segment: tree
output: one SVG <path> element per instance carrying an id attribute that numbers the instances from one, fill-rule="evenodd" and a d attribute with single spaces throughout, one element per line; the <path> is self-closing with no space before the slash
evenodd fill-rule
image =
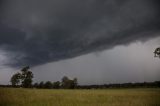
<path id="1" fill-rule="evenodd" d="M 27 88 L 32 87 L 32 84 L 33 74 L 30 70 L 29 72 L 29 66 L 25 67 L 21 70 L 21 73 L 18 73 L 14 74 L 11 78 L 11 82 L 13 86 L 15 86 L 19 84 L 21 81 L 21 86 Z"/>
<path id="2" fill-rule="evenodd" d="M 72 80 L 70 79 L 66 76 L 65 75 L 62 79 L 62 88 L 67 89 L 72 89 L 76 88 L 77 84 L 77 78 L 75 78 Z"/>
<path id="3" fill-rule="evenodd" d="M 58 80 L 57 82 L 53 82 L 53 88 L 58 89 L 60 88 L 60 82 Z"/>
<path id="4" fill-rule="evenodd" d="M 12 76 L 10 81 L 13 87 L 14 86 L 15 87 L 16 86 L 20 83 L 21 75 L 20 73 L 17 73 Z"/>
<path id="5" fill-rule="evenodd" d="M 25 67 L 20 71 L 22 72 L 21 77 L 22 83 L 22 87 L 28 88 L 32 87 L 32 84 L 33 74 L 30 70 L 29 72 L 30 67 L 28 66 L 26 67 Z"/>
<path id="6" fill-rule="evenodd" d="M 76 88 L 78 84 L 78 82 L 77 78 L 75 78 L 73 79 L 74 87 L 75 88 Z"/>
<path id="7" fill-rule="evenodd" d="M 44 86 L 45 86 L 45 88 L 51 89 L 53 85 L 52 84 L 50 81 L 47 81 Z"/>
<path id="8" fill-rule="evenodd" d="M 39 84 L 39 88 L 44 88 L 44 82 L 42 80 Z"/>
<path id="9" fill-rule="evenodd" d="M 38 83 L 34 83 L 33 87 L 36 88 L 40 87 L 39 86 L 39 84 Z"/>
<path id="10" fill-rule="evenodd" d="M 158 48 L 156 48 L 154 52 L 155 56 L 155 57 L 159 57 L 160 59 L 160 47 Z"/>
<path id="11" fill-rule="evenodd" d="M 62 80 L 61 84 L 62 88 L 66 89 L 64 88 L 68 88 L 68 82 L 69 78 L 66 76 L 65 75 L 62 79 Z"/>

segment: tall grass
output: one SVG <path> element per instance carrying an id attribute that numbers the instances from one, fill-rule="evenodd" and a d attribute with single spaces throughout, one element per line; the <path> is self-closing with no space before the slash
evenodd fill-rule
<path id="1" fill-rule="evenodd" d="M 18 88 L 20 89 L 10 88 L 0 88 L 0 106 L 160 106 L 160 89 L 117 89 L 97 90 L 54 90 L 36 89 L 26 89 Z"/>

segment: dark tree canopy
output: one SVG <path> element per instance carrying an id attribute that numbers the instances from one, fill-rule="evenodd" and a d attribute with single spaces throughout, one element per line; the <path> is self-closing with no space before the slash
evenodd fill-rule
<path id="1" fill-rule="evenodd" d="M 155 57 L 159 57 L 160 59 L 160 47 L 156 48 L 154 52 L 155 56 Z"/>
<path id="2" fill-rule="evenodd" d="M 11 81 L 12 86 L 16 86 L 20 83 L 21 75 L 20 73 L 18 73 L 14 74 L 11 78 L 10 83 Z"/>
<path id="3" fill-rule="evenodd" d="M 32 84 L 33 74 L 30 70 L 29 72 L 29 66 L 22 68 L 21 73 L 17 73 L 12 76 L 11 78 L 11 82 L 13 86 L 15 86 L 19 84 L 21 81 L 21 86 L 27 88 L 32 87 Z"/>
<path id="4" fill-rule="evenodd" d="M 75 78 L 72 80 L 65 76 L 62 78 L 62 83 L 61 81 L 62 85 L 62 88 L 67 89 L 73 89 L 77 87 L 77 78 Z"/>
<path id="5" fill-rule="evenodd" d="M 44 84 L 45 89 L 46 88 L 50 89 L 54 86 L 52 86 L 52 82 L 48 81 Z"/>
<path id="6" fill-rule="evenodd" d="M 61 84 L 60 81 L 56 81 L 58 82 L 53 82 L 53 88 L 57 89 L 60 88 L 61 85 L 59 84 Z"/>
<path id="7" fill-rule="evenodd" d="M 29 66 L 25 67 L 21 70 L 22 74 L 22 87 L 28 88 L 32 86 L 32 82 L 33 74 L 30 70 L 29 72 Z"/>

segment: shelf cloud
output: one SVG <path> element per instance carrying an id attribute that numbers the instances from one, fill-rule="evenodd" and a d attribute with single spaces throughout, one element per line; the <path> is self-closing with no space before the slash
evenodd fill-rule
<path id="1" fill-rule="evenodd" d="M 65 59 L 71 58 L 89 53 L 94 52 L 110 49 L 118 45 L 126 45 L 136 41 L 145 41 L 154 37 L 160 36 L 160 7 L 159 9 L 160 2 L 157 0 L 91 0 L 28 0 L 0 0 L 0 50 L 4 50 L 5 54 L 9 59 L 7 63 L 8 65 L 13 66 L 29 65 L 34 66 Z"/>

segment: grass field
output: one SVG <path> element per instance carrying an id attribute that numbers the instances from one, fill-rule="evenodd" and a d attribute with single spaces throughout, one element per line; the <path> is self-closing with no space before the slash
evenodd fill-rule
<path id="1" fill-rule="evenodd" d="M 26 89 L 18 88 L 20 89 L 8 88 L 0 88 L 0 106 L 160 106 L 160 89 L 116 89 L 96 90 L 54 90 L 36 89 Z"/>

